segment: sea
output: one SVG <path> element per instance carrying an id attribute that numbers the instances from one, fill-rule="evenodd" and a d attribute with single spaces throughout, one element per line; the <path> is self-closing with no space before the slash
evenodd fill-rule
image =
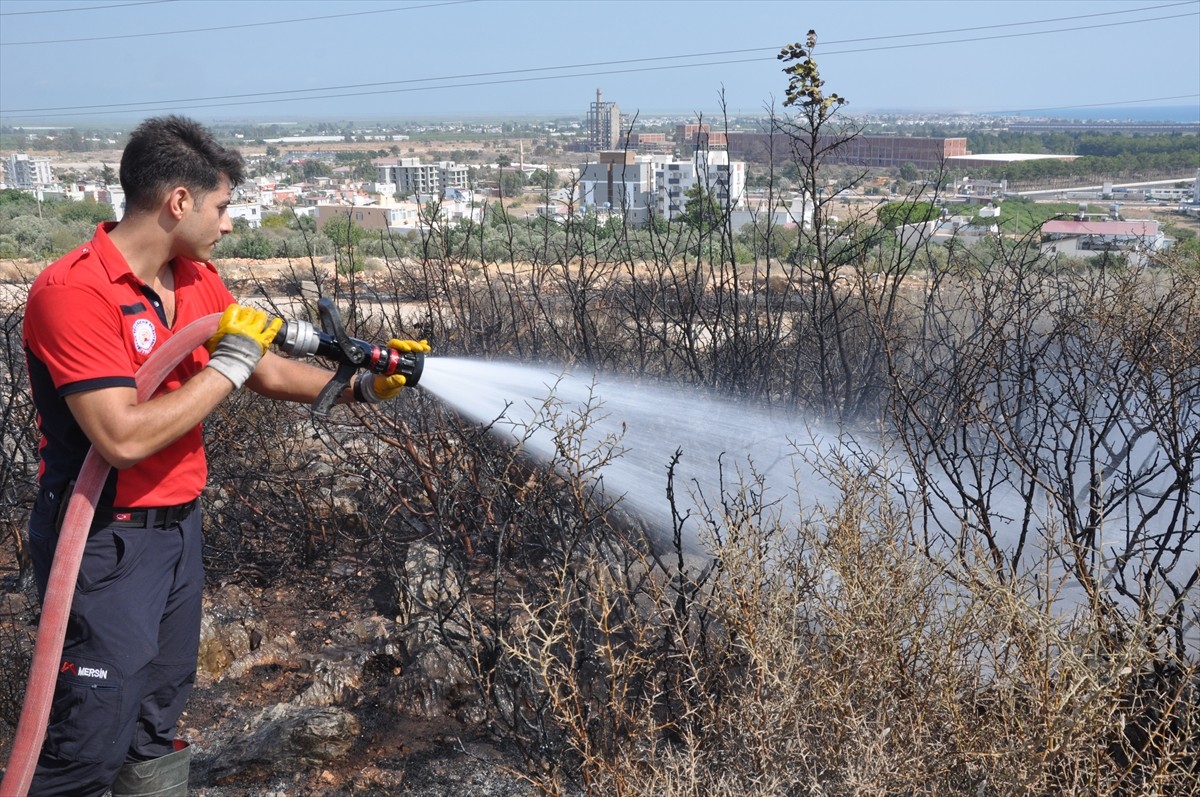
<path id="1" fill-rule="evenodd" d="M 1042 108 L 1032 111 L 1009 111 L 1002 114 L 1007 117 L 1023 117 L 1041 119 L 1129 122 L 1139 122 L 1200 123 L 1200 101 L 1189 105 L 1163 106 L 1071 108 L 1058 109 Z"/>

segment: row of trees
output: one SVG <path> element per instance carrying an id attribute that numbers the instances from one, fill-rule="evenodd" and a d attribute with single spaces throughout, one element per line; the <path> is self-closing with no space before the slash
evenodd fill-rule
<path id="1" fill-rule="evenodd" d="M 68 200 L 52 200 L 40 201 L 31 194 L 14 189 L 0 190 L 0 257 L 39 259 L 62 254 L 90 239 L 97 223 L 114 219 L 112 206 L 89 199 L 79 202 Z"/>
<path id="2" fill-rule="evenodd" d="M 1081 156 L 1069 161 L 1046 159 L 1020 162 L 977 170 L 986 179 L 1007 180 L 1012 184 L 1027 184 L 1059 179 L 1086 179 L 1099 182 L 1116 179 L 1142 179 L 1188 175 L 1196 168 L 1196 135 L 1147 135 L 1053 132 L 1049 133 L 969 133 L 968 145 L 972 151 L 986 153 L 1026 152 Z"/>

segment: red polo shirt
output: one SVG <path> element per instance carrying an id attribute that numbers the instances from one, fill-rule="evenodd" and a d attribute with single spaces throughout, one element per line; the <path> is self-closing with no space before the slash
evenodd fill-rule
<path id="1" fill-rule="evenodd" d="M 51 264 L 35 280 L 28 295 L 23 335 L 33 394 L 41 433 L 39 479 L 43 487 L 60 490 L 77 475 L 90 445 L 65 403 L 65 395 L 116 386 L 135 386 L 134 372 L 174 333 L 200 317 L 223 311 L 234 300 L 211 264 L 178 258 L 174 261 L 175 321 L 169 328 L 156 305 L 157 295 L 131 271 L 126 261 L 107 234 L 116 223 L 100 224 L 92 241 Z M 173 443 L 129 468 L 111 473 L 100 503 L 124 507 L 170 506 L 196 499 L 206 483 L 207 469 L 200 425 Z M 208 363 L 208 352 L 201 346 L 176 366 L 155 394 L 175 390 Z"/>

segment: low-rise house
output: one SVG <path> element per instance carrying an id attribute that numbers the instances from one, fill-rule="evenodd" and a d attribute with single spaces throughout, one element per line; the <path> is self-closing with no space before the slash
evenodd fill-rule
<path id="1" fill-rule="evenodd" d="M 448 187 L 440 195 L 432 194 L 424 195 L 418 194 L 414 200 L 423 208 L 429 207 L 431 203 L 437 203 L 439 215 L 442 221 L 456 224 L 464 220 L 481 222 L 483 217 L 483 208 L 476 206 L 474 191 L 464 188 Z"/>
<path id="2" fill-rule="evenodd" d="M 944 216 L 940 218 L 918 223 L 899 225 L 894 232 L 904 248 L 913 248 L 929 245 L 944 245 L 952 241 L 969 246 L 975 245 L 985 238 L 999 236 L 999 228 L 998 224 L 980 225 L 973 225 L 970 218 L 965 216 Z"/>
<path id="3" fill-rule="evenodd" d="M 769 209 L 767 198 L 751 198 L 746 201 L 745 207 L 730 211 L 730 226 L 735 232 L 750 224 L 759 224 L 765 227 L 768 222 L 774 227 L 793 227 L 802 226 L 806 229 L 811 228 L 813 217 L 813 203 L 805 201 L 805 194 L 798 194 L 785 201 L 777 200 L 773 210 Z"/>
<path id="4" fill-rule="evenodd" d="M 1155 220 L 1049 220 L 1042 225 L 1041 252 L 1052 256 L 1063 255 L 1079 258 L 1091 257 L 1107 252 L 1123 253 L 1131 267 L 1144 264 L 1152 254 L 1168 247 L 1170 243 Z"/>
<path id="5" fill-rule="evenodd" d="M 261 206 L 256 202 L 243 202 L 241 203 L 233 203 L 228 206 L 228 214 L 231 219 L 244 219 L 251 229 L 256 229 L 261 227 L 262 219 L 262 213 Z"/>
<path id="6" fill-rule="evenodd" d="M 420 228 L 419 207 L 416 203 L 408 202 L 386 206 L 372 205 L 320 204 L 316 205 L 316 225 L 318 230 L 322 230 L 327 223 L 333 219 L 347 217 L 357 226 L 371 230 L 389 230 L 395 232 L 403 232 Z"/>

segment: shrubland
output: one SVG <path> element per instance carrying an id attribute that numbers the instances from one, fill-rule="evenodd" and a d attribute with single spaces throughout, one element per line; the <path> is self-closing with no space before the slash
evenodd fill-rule
<path id="1" fill-rule="evenodd" d="M 638 233 L 585 219 L 537 226 L 501 220 L 494 238 L 438 220 L 403 253 L 380 248 L 373 271 L 296 269 L 281 283 L 240 284 L 234 293 L 277 295 L 303 278 L 341 300 L 354 336 L 373 340 L 397 332 L 429 338 L 439 355 L 569 364 L 730 394 L 748 405 L 769 405 L 872 440 L 882 454 L 826 454 L 812 464 L 835 496 L 818 501 L 799 483 L 788 507 L 765 500 L 753 463 L 732 463 L 720 493 L 696 496 L 674 481 L 672 452 L 664 451 L 663 496 L 672 527 L 652 528 L 595 487 L 607 468 L 620 466 L 620 447 L 588 447 L 581 432 L 601 406 L 549 415 L 559 453 L 541 463 L 417 389 L 382 408 L 345 407 L 324 421 L 241 394 L 225 404 L 205 427 L 213 458 L 206 529 L 210 579 L 302 584 L 346 552 L 365 560 L 396 606 L 420 603 L 436 617 L 434 630 L 468 670 L 487 715 L 468 718 L 522 752 L 527 783 L 550 795 L 914 794 L 1177 795 L 1200 794 L 1200 605 L 1197 601 L 1200 479 L 1200 265 L 1185 253 L 1161 252 L 1134 268 L 1122 260 L 1048 261 L 1030 236 L 997 238 L 976 247 L 903 247 L 870 217 L 832 224 L 829 197 L 816 201 L 812 227 L 756 226 L 763 245 L 742 257 L 728 222 L 659 225 Z M 6 323 L 3 459 L 4 542 L 19 552 L 22 521 L 34 493 L 35 440 L 20 350 L 18 308 Z M 806 187 L 822 185 L 820 141 L 839 124 L 839 100 L 821 89 L 809 43 L 789 50 L 791 110 L 773 120 Z M 406 558 L 417 542 L 434 548 L 453 590 L 434 598 L 412 588 Z M 0 637 L 5 672 L 21 671 L 21 639 Z M 19 689 L 0 694 L 1 717 L 13 723 Z M 704 541 L 700 555 L 681 542 L 692 535 Z M 354 263 L 356 240 L 337 252 Z"/>

